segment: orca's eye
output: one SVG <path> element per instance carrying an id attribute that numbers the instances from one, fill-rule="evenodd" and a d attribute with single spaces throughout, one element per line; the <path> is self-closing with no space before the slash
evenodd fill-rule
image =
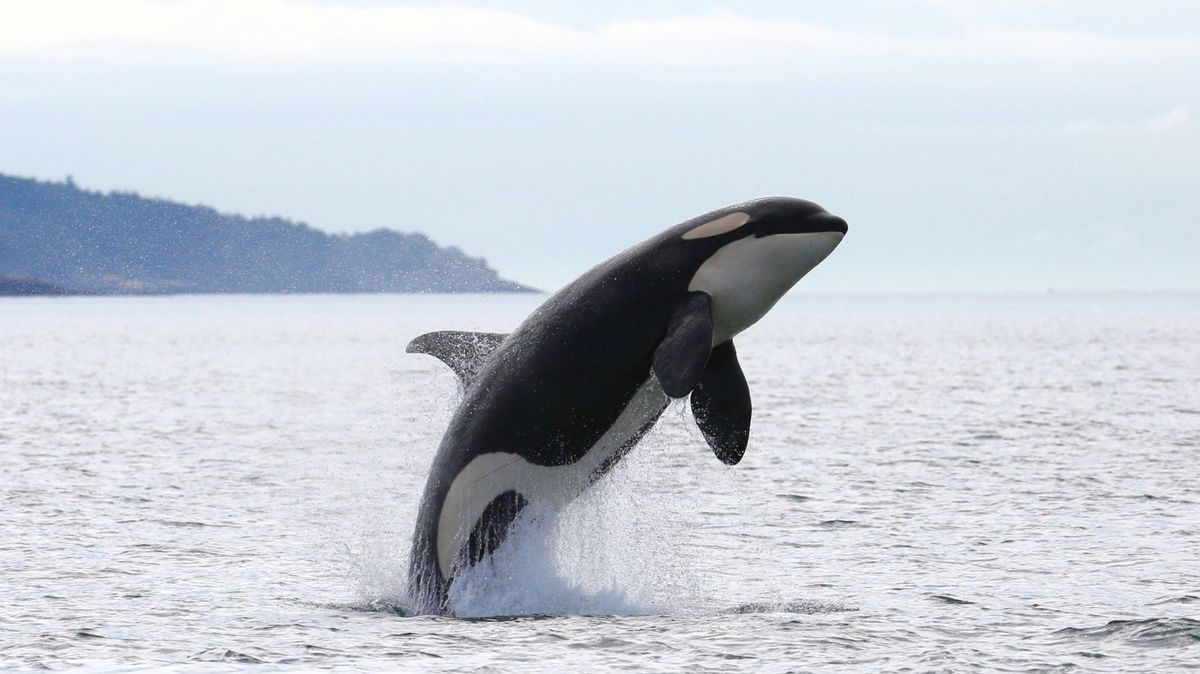
<path id="1" fill-rule="evenodd" d="M 705 238 L 720 235 L 738 228 L 745 224 L 749 219 L 749 214 L 738 211 L 709 221 L 692 228 L 682 235 L 683 239 L 694 239 Z"/>

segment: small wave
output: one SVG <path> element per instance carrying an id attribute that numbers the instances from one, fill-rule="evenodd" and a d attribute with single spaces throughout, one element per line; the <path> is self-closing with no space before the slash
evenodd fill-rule
<path id="1" fill-rule="evenodd" d="M 228 662 L 254 664 L 267 662 L 266 660 L 249 654 L 236 651 L 230 649 L 216 648 L 210 648 L 195 654 L 191 656 L 191 660 L 199 662 Z"/>
<path id="2" fill-rule="evenodd" d="M 1175 647 L 1195 645 L 1200 642 L 1200 620 L 1188 618 L 1149 618 L 1137 620 L 1114 620 L 1097 627 L 1076 628 L 1072 627 L 1059 630 L 1053 633 L 1064 638 L 1098 640 L 1119 640 L 1141 647 Z"/>
<path id="3" fill-rule="evenodd" d="M 819 526 L 826 528 L 845 528 L 862 526 L 857 520 L 835 519 L 829 519 L 831 520 L 820 521 Z"/>
<path id="4" fill-rule="evenodd" d="M 741 615 L 779 613 L 806 614 L 816 614 L 850 612 L 856 611 L 859 609 L 849 608 L 839 602 L 832 603 L 815 601 L 785 601 L 781 602 L 754 602 L 734 607 L 724 612 L 731 614 Z"/>
<path id="5" fill-rule="evenodd" d="M 997 432 L 991 431 L 984 431 L 971 436 L 973 440 L 981 441 L 990 440 L 1006 440 L 1005 436 Z"/>
<path id="6" fill-rule="evenodd" d="M 1200 602 L 1200 596 L 1192 594 L 1187 594 L 1177 597 L 1170 597 L 1151 602 L 1150 605 L 1156 605 L 1180 603 L 1193 603 Z"/>
<path id="7" fill-rule="evenodd" d="M 410 617 L 416 615 L 408 605 L 393 600 L 373 599 L 347 603 L 325 603 L 312 605 L 322 608 L 354 612 L 381 613 L 402 617 Z"/>
<path id="8" fill-rule="evenodd" d="M 203 528 L 210 527 L 227 528 L 233 525 L 220 523 L 206 522 L 183 520 L 176 520 L 160 518 L 132 518 L 126 519 L 118 520 L 118 524 L 140 524 L 145 523 L 160 524 L 166 526 L 184 528 Z"/>
<path id="9" fill-rule="evenodd" d="M 949 595 L 935 594 L 930 596 L 930 598 L 947 604 L 958 605 L 973 605 L 975 602 L 970 601 L 958 598 Z"/>

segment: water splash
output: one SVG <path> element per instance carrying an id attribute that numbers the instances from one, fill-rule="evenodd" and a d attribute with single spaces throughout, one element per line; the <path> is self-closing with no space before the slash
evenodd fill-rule
<path id="1" fill-rule="evenodd" d="M 575 501 L 557 512 L 535 504 L 526 507 L 503 544 L 483 562 L 457 576 L 450 589 L 449 600 L 454 615 L 469 617 L 525 615 L 676 615 L 720 611 L 698 572 L 702 561 L 687 545 L 688 517 L 697 517 L 693 503 L 661 498 L 663 477 L 672 474 L 665 465 L 674 451 L 683 451 L 671 431 L 654 430 L 643 441 L 633 457 L 629 457 Z M 365 539 L 347 548 L 351 582 L 360 608 L 410 614 L 411 603 L 407 594 L 408 540 L 373 526 Z"/>
<path id="2" fill-rule="evenodd" d="M 407 592 L 408 547 L 395 537 L 374 536 L 363 539 L 356 547 L 346 546 L 348 570 L 347 574 L 356 600 L 352 607 L 358 609 L 409 615 L 413 614 Z"/>
<path id="3" fill-rule="evenodd" d="M 550 510 L 531 506 L 524 511 L 503 545 L 480 563 L 459 575 L 450 586 L 449 601 L 453 614 L 462 617 L 481 617 L 515 615 L 623 615 L 649 612 L 645 607 L 623 587 L 610 583 L 597 586 L 563 568 L 560 562 L 562 517 Z"/>
<path id="4" fill-rule="evenodd" d="M 698 547 L 694 532 L 718 516 L 705 505 L 733 492 L 736 503 L 755 504 L 758 497 L 739 475 L 714 461 L 682 405 L 675 403 L 629 456 L 577 499 L 557 512 L 533 503 L 520 514 L 504 543 L 483 562 L 457 576 L 449 591 L 449 605 L 456 616 L 469 617 L 532 615 L 718 615 L 728 613 L 731 605 L 757 599 L 767 612 L 786 611 L 813 612 L 831 608 L 745 586 L 727 570 L 770 560 L 754 541 L 731 540 L 727 546 L 710 539 Z M 351 552 L 352 579 L 361 607 L 410 615 L 407 587 L 408 540 L 390 535 L 361 543 Z M 663 498 L 663 494 L 681 494 L 688 498 Z M 729 597 L 731 587 L 741 596 Z"/>
<path id="5" fill-rule="evenodd" d="M 673 504 L 654 498 L 654 493 L 645 489 L 642 471 L 623 464 L 579 499 L 558 513 L 535 505 L 526 508 L 503 545 L 493 555 L 455 580 L 450 591 L 450 604 L 456 615 L 475 617 L 503 615 L 634 615 L 687 613 L 697 608 L 703 595 L 688 556 L 680 552 Z"/>

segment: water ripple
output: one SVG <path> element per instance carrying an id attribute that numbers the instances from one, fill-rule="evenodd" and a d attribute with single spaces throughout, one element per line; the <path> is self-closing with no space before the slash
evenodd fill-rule
<path id="1" fill-rule="evenodd" d="M 744 461 L 732 470 L 713 460 L 685 404 L 676 404 L 625 462 L 508 560 L 461 593 L 471 619 L 409 615 L 404 601 L 409 540 L 426 471 L 458 396 L 453 375 L 402 351 L 408 337 L 448 327 L 507 332 L 540 297 L 354 296 L 0 299 L 0 670 L 377 671 L 767 671 L 1177 671 L 1196 664 L 1200 498 L 1190 451 L 1200 446 L 1200 296 L 825 297 L 805 294 L 787 298 L 737 343 L 754 401 L 754 428 Z"/>

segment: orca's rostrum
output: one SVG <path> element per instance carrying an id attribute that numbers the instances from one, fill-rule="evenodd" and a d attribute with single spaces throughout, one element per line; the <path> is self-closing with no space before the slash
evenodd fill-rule
<path id="1" fill-rule="evenodd" d="M 688 220 L 605 261 L 553 295 L 509 335 L 449 331 L 429 333 L 412 340 L 407 351 L 432 355 L 447 363 L 460 377 L 465 393 L 435 456 L 420 505 L 410 558 L 409 589 L 414 611 L 446 613 L 449 586 L 457 573 L 478 563 L 503 543 L 517 515 L 532 502 L 555 508 L 570 502 L 625 455 L 653 425 L 672 399 L 690 395 L 695 421 L 718 458 L 729 465 L 741 461 L 750 433 L 751 400 L 731 338 L 760 319 L 795 283 L 831 253 L 848 230 L 845 221 L 809 201 L 774 196 L 741 203 Z"/>

